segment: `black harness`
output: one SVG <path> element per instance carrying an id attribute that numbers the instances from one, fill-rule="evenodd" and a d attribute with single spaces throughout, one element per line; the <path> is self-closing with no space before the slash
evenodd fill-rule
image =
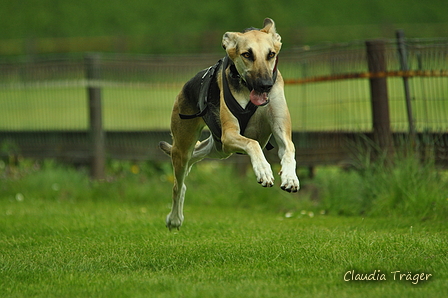
<path id="1" fill-rule="evenodd" d="M 227 55 L 223 60 L 222 77 L 222 81 L 224 92 L 224 100 L 227 106 L 231 112 L 237 119 L 239 123 L 240 129 L 240 134 L 243 135 L 248 123 L 250 119 L 256 111 L 258 107 L 249 101 L 245 108 L 242 108 L 241 106 L 233 96 L 230 90 L 225 71 L 228 68 L 230 59 Z M 234 71 L 231 70 L 231 75 L 236 76 L 234 77 L 239 77 L 238 71 L 237 73 L 236 68 L 232 62 L 232 68 L 234 68 Z"/>
<path id="2" fill-rule="evenodd" d="M 201 78 L 201 84 L 200 88 L 198 104 L 199 112 L 190 115 L 186 114 L 179 114 L 181 119 L 193 119 L 199 117 L 203 117 L 206 113 L 208 108 L 210 91 L 210 85 L 215 77 L 216 70 L 220 67 L 223 59 L 220 59 L 216 64 L 208 68 L 204 74 Z"/>
<path id="3" fill-rule="evenodd" d="M 238 120 L 240 128 L 240 134 L 243 135 L 250 119 L 259 107 L 249 101 L 245 108 L 242 108 L 232 94 L 230 90 L 225 71 L 230 65 L 231 71 L 230 73 L 232 77 L 240 77 L 235 67 L 230 58 L 227 56 L 218 61 L 215 65 L 209 67 L 201 78 L 201 82 L 198 105 L 199 110 L 197 113 L 189 115 L 183 114 L 179 114 L 181 119 L 193 119 L 199 117 L 203 117 L 214 138 L 217 142 L 221 143 L 221 126 L 217 119 L 218 115 L 212 115 L 213 113 L 209 111 L 210 101 L 210 86 L 215 78 L 217 71 L 222 63 L 222 81 L 224 96 L 224 101 L 231 112 Z M 275 83 L 277 75 L 277 65 L 278 59 L 277 57 L 273 73 L 273 79 Z M 270 150 L 274 148 L 268 141 L 266 149 Z M 218 103 L 214 103 L 215 107 Z"/>

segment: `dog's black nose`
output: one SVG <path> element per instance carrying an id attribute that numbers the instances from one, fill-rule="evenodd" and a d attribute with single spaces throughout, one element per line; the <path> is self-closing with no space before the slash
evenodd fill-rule
<path id="1" fill-rule="evenodd" d="M 265 92 L 269 93 L 273 86 L 273 82 L 272 79 L 263 79 L 259 80 L 257 85 L 258 85 L 257 91 L 260 91 L 261 93 Z"/>
<path id="2" fill-rule="evenodd" d="M 264 92 L 270 92 L 270 89 L 271 91 L 273 85 L 271 84 L 267 84 L 269 85 L 262 85 L 261 87 L 261 91 Z"/>

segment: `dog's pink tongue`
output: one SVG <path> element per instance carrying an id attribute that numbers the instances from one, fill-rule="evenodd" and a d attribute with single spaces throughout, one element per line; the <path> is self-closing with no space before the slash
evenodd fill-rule
<path id="1" fill-rule="evenodd" d="M 262 93 L 258 93 L 254 90 L 253 89 L 250 93 L 250 100 L 254 105 L 259 106 L 266 104 L 268 99 L 268 95 L 266 92 Z"/>

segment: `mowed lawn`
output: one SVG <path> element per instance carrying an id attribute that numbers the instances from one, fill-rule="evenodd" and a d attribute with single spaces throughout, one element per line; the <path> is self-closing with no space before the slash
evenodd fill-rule
<path id="1" fill-rule="evenodd" d="M 445 297 L 448 274 L 447 223 L 421 222 L 410 219 L 368 219 L 359 217 L 349 218 L 319 215 L 287 218 L 283 214 L 252 209 L 218 208 L 211 206 L 186 206 L 186 223 L 179 232 L 169 232 L 162 223 L 168 210 L 165 204 L 138 203 L 112 203 L 105 197 L 95 202 L 81 202 L 77 203 L 27 199 L 23 201 L 2 202 L 0 245 L 1 249 L 0 266 L 0 296 L 5 297 L 326 297 Z M 353 271 L 357 274 L 375 274 L 375 279 L 384 273 L 386 280 L 356 281 L 348 271 Z M 422 274 L 432 274 L 422 280 L 414 276 Z M 401 279 L 395 271 L 406 274 Z"/>
<path id="2" fill-rule="evenodd" d="M 315 202 L 307 200 L 307 188 L 295 195 L 282 192 L 278 186 L 266 189 L 256 184 L 252 176 L 238 178 L 227 168 L 204 163 L 196 167 L 189 178 L 185 209 L 185 222 L 180 231 L 169 232 L 164 225 L 165 216 L 169 212 L 172 180 L 168 170 L 165 174 L 134 165 L 120 177 L 104 182 L 90 182 L 86 175 L 74 170 L 56 168 L 33 170 L 32 165 L 20 177 L 14 176 L 4 179 L 0 188 L 0 297 L 379 297 L 445 297 L 448 275 L 448 239 L 446 219 L 398 216 L 338 216 L 319 209 Z M 109 168 L 119 170 L 120 163 Z M 362 276 L 371 280 L 361 282 Z"/>
<path id="3" fill-rule="evenodd" d="M 285 92 L 292 118 L 293 129 L 301 131 L 369 131 L 372 126 L 371 106 L 368 80 L 363 79 L 298 85 L 286 85 Z M 84 130 L 89 126 L 88 113 L 87 91 L 80 87 L 25 87 L 21 88 L 0 88 L 0 130 Z M 182 84 L 161 84 L 143 87 L 106 87 L 102 89 L 103 121 L 106 130 L 150 130 L 169 129 L 171 110 L 176 96 L 182 88 Z M 412 81 L 412 103 L 416 128 L 420 131 L 445 131 L 448 127 L 447 117 L 448 113 L 448 86 L 445 79 L 433 79 L 429 84 L 427 80 L 418 78 Z M 391 125 L 394 130 L 407 131 L 408 121 L 401 79 L 389 79 L 389 92 Z"/>

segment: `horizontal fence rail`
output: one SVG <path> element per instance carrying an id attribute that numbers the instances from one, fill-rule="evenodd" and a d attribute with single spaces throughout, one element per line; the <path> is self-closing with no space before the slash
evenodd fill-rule
<path id="1" fill-rule="evenodd" d="M 391 77 L 409 77 L 407 78 L 416 77 L 448 77 L 448 70 L 422 70 L 420 71 L 393 71 L 377 72 L 373 73 L 371 72 L 342 74 L 321 76 L 317 77 L 313 77 L 294 79 L 285 79 L 284 82 L 286 84 L 302 84 L 319 82 L 332 81 L 354 79 L 384 78 Z"/>
<path id="2" fill-rule="evenodd" d="M 169 120 L 174 99 L 186 81 L 199 71 L 215 63 L 221 55 L 161 56 L 98 54 L 95 59 L 98 76 L 89 75 L 88 70 L 92 62 L 83 55 L 0 58 L 0 155 L 17 154 L 35 157 L 57 157 L 76 162 L 87 162 L 94 156 L 93 148 L 102 148 L 93 146 L 92 139 L 95 134 L 100 137 L 103 130 L 105 157 L 160 160 L 162 156 L 156 148 L 159 140 L 169 140 Z M 378 92 L 384 95 L 389 114 L 387 118 L 391 143 L 398 144 L 402 136 L 414 131 L 416 141 L 429 147 L 428 139 L 433 140 L 432 153 L 439 163 L 447 164 L 448 102 L 448 39 L 414 40 L 409 39 L 405 41 L 407 69 L 402 66 L 396 40 L 381 40 L 384 45 L 381 53 L 368 54 L 365 42 L 308 47 L 282 52 L 279 59 L 279 67 L 285 82 L 285 92 L 289 106 L 300 165 L 349 163 L 352 154 L 347 141 L 355 138 L 375 140 L 375 132 L 381 131 L 374 123 L 384 107 L 376 114 L 372 99 L 372 80 L 383 80 L 385 90 Z M 93 131 L 89 103 L 93 90 L 100 90 L 101 112 L 100 131 Z M 403 79 L 408 79 L 408 92 L 403 86 Z M 384 69 L 374 69 L 382 63 Z M 369 68 L 369 59 L 374 71 Z"/>

